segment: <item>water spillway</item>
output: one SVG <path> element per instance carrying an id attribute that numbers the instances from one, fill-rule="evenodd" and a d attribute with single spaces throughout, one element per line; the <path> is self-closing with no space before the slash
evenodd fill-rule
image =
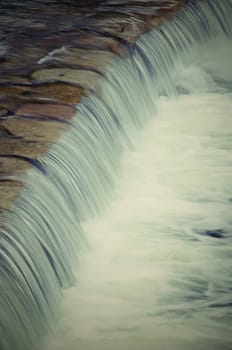
<path id="1" fill-rule="evenodd" d="M 55 320 L 61 319 L 53 339 L 49 339 L 40 347 L 44 349 L 118 349 L 170 349 L 231 349 L 231 343 L 231 217 L 231 105 L 232 83 L 231 68 L 232 0 L 214 1 L 191 1 L 169 22 L 140 38 L 127 59 L 116 59 L 95 91 L 77 106 L 77 115 L 71 122 L 70 128 L 50 150 L 46 157 L 37 161 L 27 175 L 16 179 L 24 183 L 24 190 L 9 213 L 1 218 L 0 259 L 0 350 L 30 350 L 52 328 Z M 62 316 L 58 313 L 63 298 Z M 87 246 L 89 251 L 82 253 Z"/>

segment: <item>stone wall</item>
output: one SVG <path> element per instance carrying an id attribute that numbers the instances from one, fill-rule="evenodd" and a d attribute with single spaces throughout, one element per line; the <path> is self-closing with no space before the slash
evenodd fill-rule
<path id="1" fill-rule="evenodd" d="M 173 15 L 183 4 L 185 0 L 167 1 L 147 1 L 104 0 L 78 1 L 38 0 L 21 2 L 6 0 L 0 6 L 0 211 L 8 210 L 21 190 L 21 183 L 7 179 L 8 175 L 23 173 L 31 166 L 31 161 L 46 154 L 51 144 L 67 126 L 66 122 L 74 116 L 76 104 L 80 102 L 81 98 L 94 88 L 96 82 L 102 76 L 115 55 L 127 56 L 133 48 L 133 44 L 139 36 Z"/>

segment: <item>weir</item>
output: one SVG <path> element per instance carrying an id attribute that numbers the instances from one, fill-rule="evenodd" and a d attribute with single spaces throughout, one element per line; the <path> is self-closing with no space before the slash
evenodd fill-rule
<path id="1" fill-rule="evenodd" d="M 74 267 L 77 265 L 81 252 L 89 246 L 85 236 L 85 223 L 98 218 L 110 203 L 119 172 L 122 154 L 127 150 L 132 150 L 141 131 L 155 116 L 159 96 L 176 97 L 180 91 L 189 94 L 188 87 L 177 85 L 175 79 L 176 68 L 181 64 L 191 49 L 196 46 L 202 48 L 212 39 L 222 38 L 231 43 L 232 29 L 231 19 L 232 9 L 232 0 L 204 1 L 189 0 L 183 10 L 179 11 L 171 21 L 165 23 L 139 39 L 127 59 L 116 58 L 95 90 L 78 105 L 76 116 L 70 123 L 70 128 L 51 148 L 47 156 L 38 160 L 26 175 L 12 179 L 23 182 L 24 188 L 20 196 L 9 212 L 1 217 L 0 258 L 0 350 L 31 350 L 45 334 L 49 332 L 58 316 L 63 291 L 75 283 Z M 209 229 L 207 235 L 222 237 L 225 232 L 219 228 L 215 230 Z M 224 308 L 231 307 L 231 297 L 228 295 L 219 307 Z M 228 343 L 220 345 L 220 349 L 229 349 Z"/>

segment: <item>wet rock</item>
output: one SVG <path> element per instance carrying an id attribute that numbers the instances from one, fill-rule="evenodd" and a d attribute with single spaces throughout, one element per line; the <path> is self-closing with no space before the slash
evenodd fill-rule
<path id="1" fill-rule="evenodd" d="M 46 84 L 31 85 L 13 86 L 15 85 L 0 86 L 0 96 L 2 96 L 2 100 L 6 101 L 6 99 L 10 100 L 10 96 L 12 101 L 14 101 L 20 97 L 27 97 L 32 99 L 38 99 L 42 100 L 47 99 L 53 100 L 59 102 L 59 101 L 65 103 L 76 104 L 80 102 L 81 98 L 85 93 L 84 88 L 63 83 L 44 83 Z M 0 117 L 8 113 L 7 109 L 0 107 Z"/>
<path id="2" fill-rule="evenodd" d="M 32 104 L 28 104 L 22 105 L 17 109 L 15 114 L 21 116 L 38 117 L 45 118 L 66 119 L 68 120 L 72 118 L 74 114 L 75 113 L 74 108 L 64 105 L 52 104 L 48 104 L 30 103 Z"/>
<path id="3" fill-rule="evenodd" d="M 9 155 L 19 155 L 28 157 L 32 158 L 34 157 L 38 157 L 44 153 L 45 155 L 48 145 L 50 141 L 44 142 L 47 140 L 36 140 L 38 141 L 21 139 L 19 140 L 10 140 L 12 139 L 5 141 L 4 143 L 0 143 L 0 154 Z"/>
<path id="4" fill-rule="evenodd" d="M 68 65 L 77 66 L 83 67 L 83 71 L 85 68 L 86 70 L 91 69 L 98 71 L 103 72 L 107 69 L 108 64 L 113 60 L 114 54 L 110 52 L 100 51 L 101 50 L 88 49 L 90 50 L 75 48 L 71 48 L 65 50 L 59 51 L 53 54 L 48 55 L 44 57 L 42 62 L 51 61 L 49 62 L 55 61 L 59 63 L 60 62 L 64 63 Z"/>
<path id="5" fill-rule="evenodd" d="M 32 75 L 32 79 L 36 81 L 37 82 L 64 82 L 79 85 L 79 86 L 84 88 L 85 89 L 93 88 L 99 78 L 99 74 L 85 70 L 72 69 L 64 68 L 56 68 L 52 69 L 47 69 L 35 71 Z"/>
<path id="6" fill-rule="evenodd" d="M 13 136 L 13 134 L 5 127 L 0 123 L 0 136 L 1 138 Z"/>
<path id="7" fill-rule="evenodd" d="M 0 118 L 1 118 L 7 115 L 8 112 L 7 109 L 3 108 L 0 106 Z"/>
<path id="8" fill-rule="evenodd" d="M 114 38 L 109 37 L 105 36 L 101 36 L 100 34 L 94 34 L 94 32 L 88 33 L 81 32 L 81 34 L 77 35 L 77 34 L 72 36 L 70 46 L 78 48 L 82 48 L 86 50 L 90 49 L 94 49 L 99 50 L 112 52 L 120 54 L 124 49 L 123 45 L 119 41 Z"/>
<path id="9" fill-rule="evenodd" d="M 25 173 L 26 170 L 30 167 L 28 163 L 22 160 L 17 160 L 14 158 L 1 157 L 1 154 L 0 157 L 0 179 L 7 177 L 9 175 L 13 175 L 19 173 Z"/>
<path id="10" fill-rule="evenodd" d="M 47 84 L 36 87 L 35 87 L 31 90 L 32 96 L 39 96 L 43 98 L 45 97 L 58 100 L 63 103 L 76 104 L 80 102 L 82 97 L 83 96 L 85 92 L 84 88 L 79 87 L 70 85 L 71 84 L 58 83 L 54 83 L 52 84 Z"/>
<path id="11" fill-rule="evenodd" d="M 20 193 L 22 189 L 22 184 L 18 182 L 12 181 L 1 181 L 1 178 L 0 181 L 0 213 L 3 212 L 11 207 L 13 202 L 14 202 Z M 1 165 L 1 160 L 0 163 Z"/>
<path id="12" fill-rule="evenodd" d="M 75 106 L 88 91 L 94 89 L 98 80 L 104 73 L 115 54 L 125 57 L 129 55 L 129 49 L 139 36 L 173 14 L 185 2 L 181 0 L 171 1 L 141 0 L 69 0 L 65 1 L 51 0 L 46 1 L 46 6 L 39 0 L 24 1 L 7 0 L 0 2 L 0 152 L 5 158 L 0 156 L 0 211 L 9 208 L 21 190 L 21 183 L 2 181 L 5 176 L 11 174 L 24 173 L 33 164 L 21 158 L 25 156 L 31 159 L 35 159 L 46 154 L 50 146 L 69 125 L 69 121 L 76 112 Z"/>
<path id="13" fill-rule="evenodd" d="M 26 141 L 39 141 L 45 143 L 44 150 L 46 150 L 47 144 L 52 142 L 56 140 L 60 133 L 65 131 L 69 126 L 69 125 L 63 122 L 53 121 L 52 119 L 48 120 L 36 120 L 25 118 L 19 118 L 15 116 L 2 122 L 4 127 L 16 137 L 21 138 Z M 22 144 L 17 142 L 14 140 L 10 143 L 15 145 L 16 149 L 22 153 L 19 154 L 26 154 L 28 151 L 28 143 Z M 0 143 L 0 150 L 3 151 L 3 147 L 9 147 L 9 139 Z M 38 156 L 37 148 L 39 147 L 41 153 L 45 153 L 47 151 L 41 152 L 42 148 L 42 144 L 35 147 L 33 152 Z M 27 148 L 23 151 L 23 147 Z"/>

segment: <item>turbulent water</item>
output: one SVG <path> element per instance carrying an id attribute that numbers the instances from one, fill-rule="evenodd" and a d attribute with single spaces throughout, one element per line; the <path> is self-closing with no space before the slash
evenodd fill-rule
<path id="1" fill-rule="evenodd" d="M 137 137 L 132 150 L 123 156 L 122 167 L 112 202 L 100 217 L 84 224 L 91 250 L 82 257 L 76 286 L 65 293 L 62 318 L 58 325 L 53 338 L 42 349 L 50 350 L 75 349 L 157 349 L 230 349 L 232 345 L 231 332 L 231 288 L 232 284 L 231 267 L 231 211 L 232 189 L 231 183 L 232 117 L 232 44 L 229 40 L 218 39 L 201 49 L 190 50 L 185 59 L 175 70 L 175 81 L 181 93 L 176 98 L 160 97 L 157 103 L 157 113 L 154 118 Z"/>
<path id="2" fill-rule="evenodd" d="M 26 189 L 8 217 L 2 219 L 4 228 L 1 243 L 0 270 L 1 274 L 0 285 L 0 350 L 30 349 L 57 317 L 58 322 L 53 332 L 37 346 L 38 350 L 114 350 L 118 349 L 173 350 L 229 350 L 232 346 L 231 328 L 232 324 L 231 221 L 232 183 L 231 179 L 232 121 L 232 47 L 230 18 L 232 1 L 192 2 L 170 22 L 141 38 L 138 42 L 133 56 L 126 61 L 117 59 L 102 82 L 97 94 L 87 98 L 78 108 L 78 117 L 72 122 L 72 128 L 51 150 L 49 154 L 25 179 Z M 60 287 L 68 287 L 63 291 L 64 297 L 61 302 Z M 81 253 L 82 246 L 89 247 Z M 61 313 L 57 312 L 61 303 Z"/>

